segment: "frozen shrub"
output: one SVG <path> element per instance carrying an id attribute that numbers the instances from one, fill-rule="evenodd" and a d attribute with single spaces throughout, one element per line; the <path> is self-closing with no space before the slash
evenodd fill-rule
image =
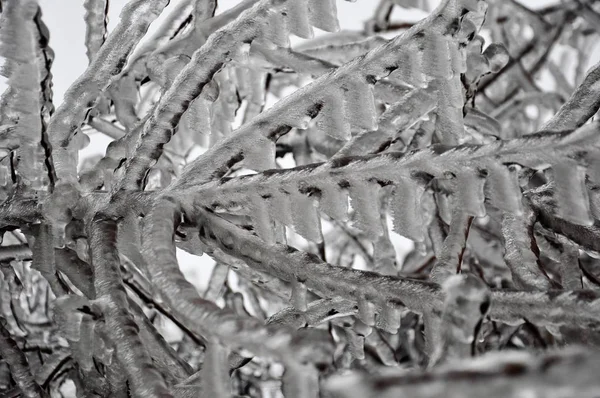
<path id="1" fill-rule="evenodd" d="M 568 0 L 533 10 L 514 0 L 441 0 L 380 0 L 362 31 L 339 31 L 335 0 L 245 0 L 227 11 L 216 13 L 217 0 L 182 0 L 166 9 L 169 0 L 131 0 L 123 10 L 117 28 L 107 33 L 108 0 L 84 0 L 88 67 L 66 92 L 63 104 L 53 107 L 51 38 L 36 0 L 0 0 L 0 55 L 7 88 L 0 100 L 0 226 L 3 238 L 0 248 L 0 390 L 2 396 L 153 397 L 441 397 L 598 397 L 600 294 L 600 125 L 592 119 L 600 106 L 600 64 L 595 66 L 600 14 L 594 1 Z M 197 256 L 205 253 L 216 262 L 206 290 L 201 292 L 181 274 L 176 248 Z M 79 162 L 78 155 L 93 130 L 113 139 L 102 158 Z M 430 15 L 418 22 L 398 21 L 395 11 L 415 7 Z M 170 12 L 151 36 L 145 32 L 162 12 Z M 304 39 L 290 47 L 290 34 Z"/>

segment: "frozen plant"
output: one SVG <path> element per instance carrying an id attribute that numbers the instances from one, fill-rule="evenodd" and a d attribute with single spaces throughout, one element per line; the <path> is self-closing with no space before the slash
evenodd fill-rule
<path id="1" fill-rule="evenodd" d="M 335 0 L 244 0 L 231 9 L 217 13 L 217 0 L 181 0 L 166 8 L 169 0 L 129 0 L 115 29 L 107 31 L 108 0 L 84 0 L 88 68 L 69 88 L 60 107 L 53 107 L 51 38 L 36 0 L 0 0 L 0 69 L 8 87 L 0 99 L 0 229 L 0 394 L 4 397 L 326 397 L 597 397 L 600 390 L 600 259 L 600 123 L 591 120 L 600 108 L 600 63 L 595 66 L 600 28 L 600 3 L 588 0 L 565 0 L 534 10 L 515 0 L 379 0 L 361 31 L 339 31 Z M 180 271 L 176 249 L 216 261 L 206 290 L 199 291 Z M 103 158 L 78 160 L 93 132 L 113 138 Z M 417 22 L 400 19 L 409 7 L 429 16 Z M 145 33 L 162 12 L 168 13 L 153 34 Z"/>

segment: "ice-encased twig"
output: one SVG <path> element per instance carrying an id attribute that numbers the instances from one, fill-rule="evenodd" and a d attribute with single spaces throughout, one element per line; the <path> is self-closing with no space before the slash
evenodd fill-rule
<path id="1" fill-rule="evenodd" d="M 136 302 L 128 298 L 129 307 L 132 311 L 133 317 L 140 329 L 140 336 L 144 345 L 153 359 L 163 365 L 162 371 L 168 368 L 167 374 L 180 380 L 190 375 L 192 370 L 187 363 L 183 361 L 164 339 L 149 320 Z M 81 291 L 90 301 L 96 298 L 93 280 L 93 272 L 91 266 L 77 257 L 76 253 L 68 249 L 55 249 L 56 268 L 68 277 L 75 287 Z M 136 295 L 140 297 L 141 301 L 149 305 L 153 305 L 163 314 L 165 314 L 165 309 L 154 303 L 150 303 L 146 299 L 151 295 L 139 289 L 132 289 Z M 127 276 L 124 276 L 124 284 L 130 288 L 132 288 L 132 283 L 126 280 Z M 174 320 L 177 325 L 184 329 L 186 328 Z"/>
<path id="2" fill-rule="evenodd" d="M 600 253 L 600 224 L 597 220 L 593 225 L 579 225 L 563 219 L 556 214 L 554 206 L 549 197 L 553 193 L 549 186 L 543 189 L 525 192 L 525 196 L 538 213 L 538 222 L 545 228 L 562 235 L 581 246 L 584 250 L 589 250 L 593 253 Z"/>
<path id="3" fill-rule="evenodd" d="M 62 183 L 77 184 L 77 156 L 70 144 L 73 137 L 78 131 L 85 118 L 88 111 L 93 105 L 100 93 L 108 87 L 113 77 L 117 75 L 124 66 L 132 50 L 142 38 L 151 23 L 156 19 L 168 2 L 167 0 L 131 0 L 124 8 L 121 14 L 121 20 L 117 26 L 110 34 L 87 69 L 73 84 L 66 92 L 62 104 L 51 118 L 47 128 L 47 133 L 52 149 L 51 159 L 58 181 Z"/>
<path id="4" fill-rule="evenodd" d="M 398 309 L 406 308 L 414 312 L 421 313 L 428 311 L 438 314 L 443 294 L 439 284 L 394 276 L 382 276 L 376 273 L 345 268 L 324 263 L 318 256 L 299 251 L 289 246 L 279 244 L 267 245 L 261 239 L 208 211 L 196 208 L 201 239 L 205 244 L 218 247 L 226 253 L 238 258 L 259 270 L 288 282 L 296 278 L 303 280 L 308 288 L 322 297 L 332 297 L 339 296 L 358 303 L 359 309 L 367 305 L 380 314 L 388 307 Z M 515 290 L 492 290 L 489 318 L 513 324 L 522 323 L 524 319 L 536 324 L 545 325 L 562 325 L 572 323 L 584 325 L 595 325 L 600 323 L 600 294 L 589 290 L 578 290 L 574 291 L 552 290 L 545 292 L 527 292 Z"/>
<path id="5" fill-rule="evenodd" d="M 40 201 L 15 194 L 0 204 L 0 227 L 13 226 L 18 226 L 29 223 L 32 223 L 40 220 L 42 216 L 42 207 Z"/>
<path id="6" fill-rule="evenodd" d="M 453 213 L 448 233 L 441 249 L 437 255 L 437 261 L 432 269 L 430 273 L 430 279 L 435 282 L 440 283 L 444 282 L 450 276 L 460 273 L 462 264 L 463 257 L 467 242 L 469 230 L 474 217 L 457 208 Z"/>
<path id="7" fill-rule="evenodd" d="M 37 30 L 34 19 L 38 10 L 38 5 L 36 0 L 18 1 L 7 1 L 1 14 L 0 45 L 0 55 L 5 60 L 0 73 L 8 78 L 7 89 L 0 98 L 0 126 L 10 126 L 12 130 L 7 140 L 2 140 L 3 147 L 15 150 L 18 181 L 23 191 L 30 195 L 35 191 L 42 190 L 47 183 L 47 175 L 44 165 L 45 155 L 41 145 L 42 131 L 40 80 L 40 73 L 37 49 Z"/>
<path id="8" fill-rule="evenodd" d="M 84 3 L 85 14 L 84 19 L 86 23 L 86 32 L 85 39 L 86 53 L 90 63 L 103 44 L 107 33 L 107 26 L 108 0 L 85 0 Z"/>
<path id="9" fill-rule="evenodd" d="M 201 240 L 208 245 L 215 245 L 226 253 L 238 258 L 259 270 L 288 282 L 299 279 L 311 290 L 325 298 L 332 298 L 339 296 L 355 302 L 360 295 L 381 311 L 388 305 L 397 308 L 406 307 L 416 312 L 421 312 L 433 309 L 440 299 L 440 290 L 438 284 L 389 276 L 382 276 L 376 273 L 343 268 L 325 263 L 315 255 L 297 250 L 289 246 L 278 244 L 266 246 L 261 239 L 247 231 L 241 229 L 214 214 L 198 209 L 198 222 Z"/>
<path id="10" fill-rule="evenodd" d="M 41 74 L 41 103 L 42 107 L 41 111 L 42 115 L 44 131 L 49 120 L 54 110 L 52 84 L 53 86 L 51 69 L 54 61 L 54 52 L 49 45 L 50 37 L 50 33 L 48 28 L 42 18 L 42 10 L 40 6 L 34 20 L 36 27 L 36 39 L 38 46 L 38 61 Z M 47 141 L 47 137 L 43 139 Z"/>
<path id="11" fill-rule="evenodd" d="M 535 216 L 531 208 L 526 206 L 522 215 L 505 212 L 502 216 L 502 234 L 504 238 L 504 246 L 505 248 L 504 259 L 511 271 L 513 282 L 517 288 L 527 290 L 547 290 L 551 288 L 550 280 L 541 267 L 541 264 L 537 254 L 533 250 L 535 246 L 534 226 L 535 220 Z"/>
<path id="12" fill-rule="evenodd" d="M 142 72 L 137 69 L 142 69 L 147 58 L 156 50 L 169 41 L 185 21 L 191 14 L 195 2 L 200 3 L 208 3 L 208 1 L 200 0 L 183 0 L 178 3 L 170 12 L 159 27 L 151 35 L 144 39 L 144 42 L 137 48 L 136 48 L 131 56 L 131 60 L 122 73 L 122 76 L 132 73 L 136 74 Z M 136 76 L 138 79 L 142 76 Z"/>

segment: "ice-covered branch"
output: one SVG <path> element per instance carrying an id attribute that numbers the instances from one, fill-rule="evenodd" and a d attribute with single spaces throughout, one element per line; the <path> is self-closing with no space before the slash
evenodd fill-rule
<path id="1" fill-rule="evenodd" d="M 430 176 L 443 180 L 454 180 L 456 200 L 454 206 L 465 211 L 467 215 L 480 216 L 485 215 L 484 200 L 488 196 L 493 205 L 503 210 L 519 214 L 521 193 L 514 174 L 504 165 L 517 164 L 540 170 L 568 161 L 573 154 L 585 154 L 583 164 L 587 165 L 598 155 L 598 124 L 591 124 L 571 133 L 538 134 L 508 141 L 496 141 L 486 145 L 466 145 L 451 147 L 436 145 L 404 153 L 392 152 L 374 155 L 337 158 L 325 163 L 317 163 L 284 170 L 269 170 L 253 175 L 223 179 L 198 186 L 188 186 L 182 190 L 183 196 L 217 210 L 241 206 L 251 217 L 259 236 L 269 242 L 275 241 L 272 220 L 295 228 L 298 233 L 311 240 L 320 241 L 320 227 L 313 201 L 317 202 L 324 213 L 337 220 L 347 220 L 347 199 L 349 195 L 358 218 L 356 224 L 359 229 L 378 236 L 381 230 L 378 216 L 371 216 L 375 202 L 362 203 L 359 198 L 388 186 L 394 186 L 391 205 L 397 232 L 415 240 L 423 240 L 423 224 L 416 219 L 420 216 L 419 204 L 424 188 L 419 176 Z M 573 184 L 578 184 L 577 179 L 560 179 L 556 181 L 567 192 Z M 589 208 L 589 203 L 581 202 L 583 208 Z M 175 187 L 175 192 L 187 185 Z"/>
<path id="2" fill-rule="evenodd" d="M 234 225 L 210 212 L 197 209 L 201 240 L 206 244 L 218 247 L 226 253 L 238 258 L 261 271 L 289 282 L 298 281 L 314 292 L 323 297 L 331 297 L 338 296 L 356 302 L 359 308 L 359 316 L 365 323 L 373 325 L 375 320 L 374 314 L 379 313 L 383 324 L 393 323 L 402 307 L 421 314 L 427 311 L 438 313 L 443 299 L 443 294 L 439 284 L 394 276 L 385 276 L 372 272 L 349 269 L 324 263 L 318 256 L 280 244 L 269 245 L 255 235 Z M 521 323 L 525 319 L 537 324 L 547 325 L 576 323 L 582 325 L 596 325 L 600 320 L 600 294 L 587 290 L 568 291 L 554 290 L 543 292 L 527 292 L 515 290 L 492 290 L 491 297 L 490 318 L 508 323 Z"/>
<path id="3" fill-rule="evenodd" d="M 75 134 L 84 134 L 78 129 L 84 121 L 88 111 L 94 104 L 99 94 L 109 86 L 111 79 L 119 73 L 124 66 L 132 50 L 145 34 L 150 24 L 156 19 L 168 2 L 167 0 L 131 0 L 122 11 L 120 22 L 108 37 L 85 72 L 78 78 L 65 94 L 63 102 L 51 119 L 46 130 L 52 147 L 52 161 L 58 180 L 64 183 L 77 184 L 77 156 L 70 144 Z"/>
<path id="4" fill-rule="evenodd" d="M 209 245 L 216 245 L 226 253 L 238 258 L 261 271 L 291 283 L 298 283 L 325 298 L 341 297 L 356 303 L 360 307 L 370 307 L 382 316 L 390 316 L 405 307 L 420 313 L 435 308 L 441 298 L 441 291 L 437 284 L 391 276 L 382 276 L 377 273 L 344 268 L 324 263 L 315 255 L 297 250 L 284 244 L 266 245 L 261 239 L 247 231 L 241 229 L 212 213 L 199 210 L 198 222 L 201 240 Z"/>
<path id="5" fill-rule="evenodd" d="M 162 375 L 155 368 L 138 335 L 139 328 L 128 311 L 127 295 L 122 283 L 119 268 L 119 259 L 116 247 L 117 225 L 115 221 L 96 216 L 88 228 L 91 261 L 94 271 L 94 285 L 96 293 L 96 300 L 104 312 L 106 325 L 111 332 L 110 338 L 116 349 L 117 358 L 124 369 L 132 389 L 133 394 L 142 396 L 155 397 L 170 397 L 169 393 Z"/>
<path id="6" fill-rule="evenodd" d="M 0 126 L 11 129 L 11 133 L 3 143 L 4 148 L 15 149 L 16 159 L 16 174 L 22 189 L 30 194 L 36 190 L 42 190 L 47 183 L 44 161 L 44 152 L 41 145 L 42 131 L 42 125 L 40 95 L 40 78 L 41 74 L 37 54 L 37 30 L 34 19 L 38 10 L 37 0 L 21 1 L 11 0 L 6 2 L 1 17 L 0 42 L 2 46 L 0 54 L 5 60 L 2 70 L 2 74 L 8 77 L 8 90 L 2 94 L 0 101 Z"/>
<path id="7" fill-rule="evenodd" d="M 84 19 L 86 23 L 86 34 L 85 38 L 86 52 L 90 63 L 103 44 L 107 33 L 107 14 L 109 5 L 108 0 L 84 0 L 84 7 L 86 11 Z"/>
<path id="8" fill-rule="evenodd" d="M 274 148 L 273 141 L 293 128 L 305 129 L 311 120 L 318 117 L 316 126 L 322 131 L 339 139 L 349 139 L 351 129 L 370 130 L 376 129 L 375 108 L 372 89 L 374 83 L 396 71 L 406 82 L 421 86 L 431 79 L 446 79 L 453 65 L 458 67 L 463 57 L 456 47 L 457 39 L 453 35 L 468 35 L 476 30 L 476 26 L 471 22 L 465 24 L 464 31 L 460 31 L 461 25 L 455 23 L 460 7 L 452 2 L 444 1 L 431 15 L 391 41 L 376 48 L 316 80 L 282 100 L 244 125 L 230 136 L 221 141 L 187 167 L 175 186 L 180 187 L 203 184 L 224 174 L 231 165 L 243 160 L 246 167 L 262 170 L 271 166 Z M 460 89 L 446 93 L 443 89 L 444 106 L 448 106 L 447 101 L 452 101 L 451 106 L 463 105 Z M 466 11 L 480 12 L 475 2 L 460 2 Z M 426 36 L 425 31 L 433 32 Z"/>
<path id="9" fill-rule="evenodd" d="M 144 251 L 147 258 L 148 268 L 152 283 L 158 288 L 157 293 L 169 306 L 177 317 L 206 337 L 216 338 L 223 343 L 235 349 L 244 348 L 258 355 L 272 356 L 284 362 L 299 360 L 294 353 L 303 348 L 303 343 L 295 341 L 292 329 L 282 327 L 264 326 L 258 319 L 241 317 L 229 310 L 222 310 L 214 303 L 201 298 L 194 287 L 185 279 L 179 270 L 175 254 L 174 233 L 180 215 L 179 204 L 169 197 L 158 200 L 148 218 L 149 231 L 144 236 Z"/>
<path id="10" fill-rule="evenodd" d="M 215 73 L 219 71 L 227 61 L 236 56 L 242 43 L 248 43 L 263 37 L 270 41 L 280 42 L 288 39 L 289 30 L 300 36 L 308 36 L 312 34 L 311 23 L 326 29 L 331 26 L 327 18 L 335 19 L 334 8 L 328 10 L 326 6 L 308 7 L 307 3 L 291 0 L 278 1 L 264 0 L 244 12 L 241 16 L 210 36 L 204 45 L 194 53 L 189 63 L 182 69 L 168 89 L 163 95 L 144 126 L 133 157 L 128 158 L 124 166 L 126 174 L 119 187 L 127 189 L 135 189 L 139 187 L 147 171 L 157 160 L 163 147 L 170 139 L 183 114 L 194 99 L 199 96 L 203 89 L 212 79 Z M 334 4 L 330 1 L 322 2 L 314 1 L 313 6 L 320 4 Z M 280 19 L 280 24 L 273 23 L 275 19 Z M 266 25 L 267 18 L 271 19 L 271 23 Z"/>

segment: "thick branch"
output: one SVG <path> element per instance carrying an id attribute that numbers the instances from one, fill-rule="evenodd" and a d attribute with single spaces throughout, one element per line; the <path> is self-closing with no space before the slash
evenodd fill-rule
<path id="1" fill-rule="evenodd" d="M 391 276 L 382 276 L 377 273 L 344 268 L 325 263 L 317 256 L 281 244 L 269 245 L 256 236 L 209 212 L 198 209 L 200 232 L 200 238 L 205 244 L 216 247 L 258 269 L 286 281 L 300 280 L 311 290 L 323 297 L 342 297 L 357 303 L 360 308 L 370 307 L 384 316 L 391 315 L 388 310 L 396 311 L 405 308 L 418 313 L 430 312 L 438 313 L 444 297 L 439 285 L 435 283 Z M 555 290 L 544 292 L 528 292 L 508 290 L 494 290 L 491 294 L 490 318 L 508 323 L 521 323 L 525 318 L 534 324 L 551 325 L 579 324 L 594 327 L 600 323 L 600 296 L 597 292 L 586 290 L 567 291 Z"/>
<path id="2" fill-rule="evenodd" d="M 117 225 L 116 221 L 108 220 L 97 215 L 88 227 L 89 233 L 90 255 L 94 271 L 94 283 L 97 300 L 102 306 L 105 314 L 107 330 L 111 331 L 110 339 L 115 343 L 117 357 L 127 374 L 132 391 L 135 395 L 147 397 L 171 397 L 161 374 L 156 370 L 139 337 L 139 329 L 128 310 L 127 294 L 122 284 L 119 268 L 119 259 L 116 247 Z"/>
<path id="3" fill-rule="evenodd" d="M 285 327 L 264 326 L 259 319 L 241 317 L 229 310 L 222 310 L 215 304 L 200 297 L 193 285 L 186 281 L 179 269 L 175 253 L 174 232 L 180 216 L 179 205 L 169 198 L 161 198 L 156 204 L 149 217 L 150 232 L 144 234 L 144 250 L 153 284 L 157 287 L 161 297 L 173 311 L 177 317 L 205 337 L 214 337 L 235 349 L 243 348 L 260 355 L 273 356 L 286 363 L 300 360 L 297 353 L 306 347 L 302 341 L 295 341 L 293 329 Z"/>

